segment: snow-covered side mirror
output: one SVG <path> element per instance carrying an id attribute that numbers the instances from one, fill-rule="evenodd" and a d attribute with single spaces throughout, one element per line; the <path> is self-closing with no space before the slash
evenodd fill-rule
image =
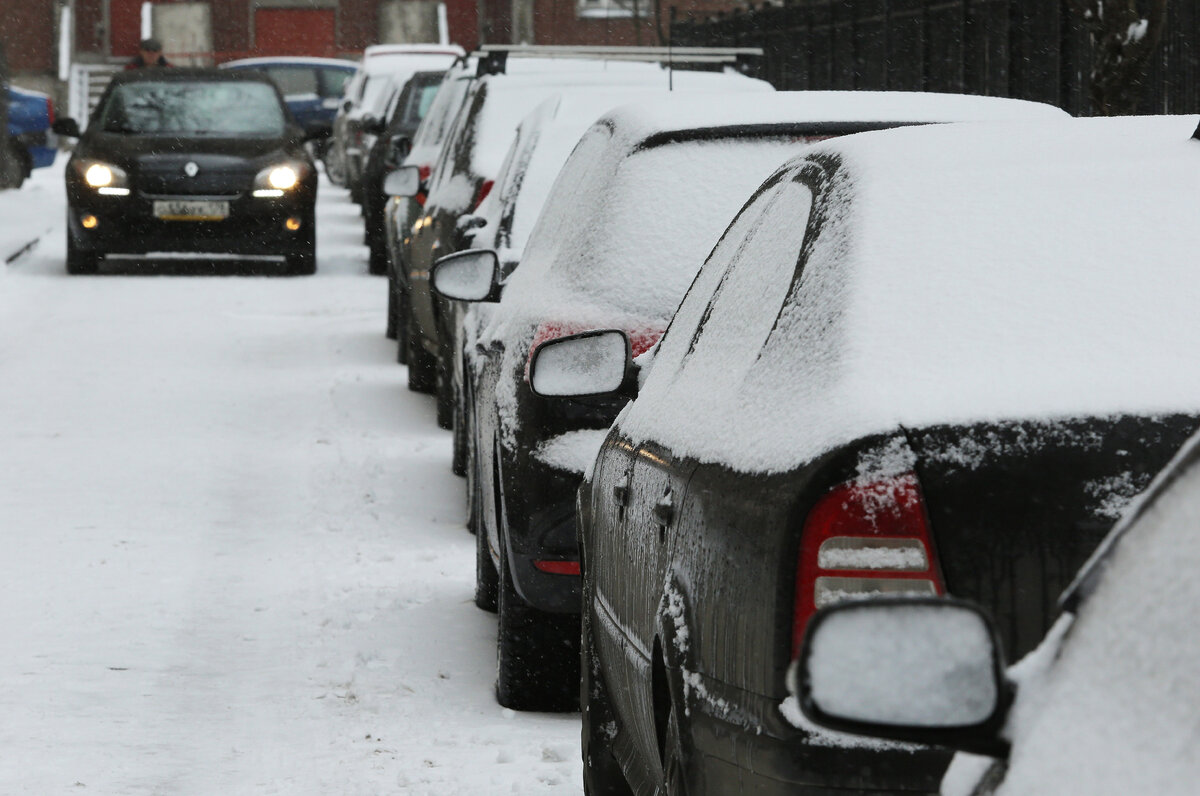
<path id="1" fill-rule="evenodd" d="M 1013 692 L 1004 675 L 1002 651 L 992 624 L 979 607 L 962 600 L 927 597 L 890 597 L 850 601 L 823 608 L 810 621 L 800 653 L 789 675 L 789 689 L 795 693 L 806 716 L 819 725 L 844 732 L 947 747 L 996 756 L 1007 754 L 1008 743 L 999 735 Z"/>
<path id="2" fill-rule="evenodd" d="M 636 390 L 635 367 L 632 362 L 630 342 L 625 333 L 617 330 L 600 330 L 580 333 L 544 342 L 534 350 L 530 365 L 530 386 L 535 394 L 546 397 L 571 397 L 576 398 L 627 394 L 632 397 L 631 389 Z"/>
<path id="3" fill-rule="evenodd" d="M 431 277 L 434 290 L 443 297 L 453 300 L 473 302 L 498 302 L 501 293 L 499 260 L 495 251 L 488 249 L 472 249 L 445 256 L 435 262 Z"/>
<path id="4" fill-rule="evenodd" d="M 421 181 L 419 169 L 415 166 L 403 166 L 387 174 L 383 183 L 383 190 L 386 195 L 393 197 L 412 197 L 420 193 Z"/>

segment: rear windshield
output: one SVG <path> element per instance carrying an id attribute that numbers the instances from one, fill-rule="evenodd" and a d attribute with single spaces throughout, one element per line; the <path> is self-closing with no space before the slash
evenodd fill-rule
<path id="1" fill-rule="evenodd" d="M 279 137 L 285 132 L 286 116 L 274 87 L 266 83 L 245 81 L 147 82 L 130 83 L 116 87 L 105 105 L 100 121 L 104 132 L 138 135 L 163 135 L 245 137 Z"/>

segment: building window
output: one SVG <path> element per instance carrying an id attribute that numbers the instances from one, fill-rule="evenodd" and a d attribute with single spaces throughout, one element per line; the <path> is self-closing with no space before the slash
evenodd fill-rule
<path id="1" fill-rule="evenodd" d="M 577 8 L 579 17 L 584 18 L 619 18 L 644 17 L 651 16 L 653 0 L 578 0 Z"/>

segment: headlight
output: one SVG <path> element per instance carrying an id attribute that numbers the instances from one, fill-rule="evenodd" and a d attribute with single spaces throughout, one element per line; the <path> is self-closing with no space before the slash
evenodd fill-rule
<path id="1" fill-rule="evenodd" d="M 262 169 L 255 178 L 253 195 L 257 197 L 280 197 L 287 191 L 296 187 L 308 168 L 298 163 L 288 163 L 275 165 Z"/>
<path id="2" fill-rule="evenodd" d="M 76 163 L 76 167 L 87 185 L 95 189 L 102 194 L 124 196 L 129 194 L 127 173 L 118 166 L 100 161 L 84 160 Z"/>

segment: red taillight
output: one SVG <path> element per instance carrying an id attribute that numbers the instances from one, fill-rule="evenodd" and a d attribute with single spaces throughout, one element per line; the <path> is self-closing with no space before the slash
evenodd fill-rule
<path id="1" fill-rule="evenodd" d="M 539 570 L 551 574 L 579 576 L 581 574 L 580 563 L 577 561 L 555 560 L 534 560 L 534 566 Z"/>
<path id="2" fill-rule="evenodd" d="M 573 322 L 555 322 L 545 321 L 536 328 L 530 347 L 525 370 L 525 381 L 529 379 L 529 367 L 534 353 L 541 344 L 547 341 L 603 327 Z M 653 326 L 625 332 L 630 340 L 632 356 L 637 357 L 655 345 L 665 330 L 661 327 Z"/>
<path id="3" fill-rule="evenodd" d="M 494 180 L 485 180 L 480 185 L 470 211 L 475 212 L 486 198 L 494 186 Z"/>
<path id="4" fill-rule="evenodd" d="M 802 531 L 798 559 L 793 621 L 793 657 L 797 654 L 806 626 L 814 611 L 827 604 L 860 595 L 907 593 L 938 595 L 946 593 L 931 538 L 924 500 L 916 474 L 910 472 L 891 477 L 838 485 L 822 498 L 809 513 Z"/>
<path id="5" fill-rule="evenodd" d="M 431 174 L 431 166 L 427 165 L 418 166 L 419 180 L 422 187 L 414 198 L 420 207 L 424 207 L 427 199 L 427 195 L 424 190 L 424 188 Z"/>
<path id="6" fill-rule="evenodd" d="M 55 118 L 55 108 L 54 104 L 53 99 L 47 99 L 47 109 L 48 121 L 50 125 L 53 125 Z"/>

